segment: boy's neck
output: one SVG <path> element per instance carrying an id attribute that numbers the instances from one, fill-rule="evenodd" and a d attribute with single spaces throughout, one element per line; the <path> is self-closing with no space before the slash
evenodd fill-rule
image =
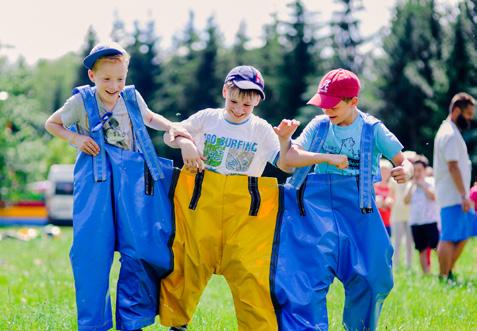
<path id="1" fill-rule="evenodd" d="M 339 126 L 348 126 L 354 123 L 354 122 L 359 115 L 358 111 L 356 107 L 354 107 L 351 114 L 349 118 L 348 118 L 342 122 L 337 125 Z"/>
<path id="2" fill-rule="evenodd" d="M 109 111 L 112 111 L 117 102 L 118 102 L 119 98 L 119 96 L 114 102 L 114 103 L 107 102 L 102 99 L 101 96 L 98 96 L 100 101 L 101 101 L 102 105 Z"/>

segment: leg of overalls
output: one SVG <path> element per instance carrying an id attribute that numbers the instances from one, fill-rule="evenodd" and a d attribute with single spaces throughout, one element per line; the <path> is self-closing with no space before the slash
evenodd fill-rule
<path id="1" fill-rule="evenodd" d="M 120 330 L 135 330 L 153 324 L 158 310 L 159 282 L 162 277 L 172 269 L 172 259 L 171 252 L 168 246 L 172 230 L 170 203 L 168 197 L 168 192 L 171 180 L 172 164 L 167 168 L 163 168 L 168 177 L 155 183 L 151 178 L 141 153 L 121 149 L 113 146 L 108 146 L 108 151 L 113 169 L 115 209 L 118 249 L 121 255 L 120 261 L 121 265 L 117 288 L 117 296 L 116 313 L 117 319 L 116 328 Z"/>
<path id="2" fill-rule="evenodd" d="M 174 194 L 175 236 L 173 244 L 174 268 L 171 274 L 162 280 L 160 294 L 160 316 L 161 324 L 168 326 L 180 326 L 189 323 L 204 290 L 211 276 L 216 270 L 219 262 L 222 243 L 222 215 L 223 191 L 225 176 L 208 171 L 196 175 L 181 170 Z"/>
<path id="3" fill-rule="evenodd" d="M 73 242 L 70 253 L 70 257 L 75 281 L 76 299 L 78 314 L 78 331 L 99 331 L 112 329 L 111 306 L 109 294 L 109 277 L 115 249 L 115 233 L 113 217 L 112 182 L 109 162 L 106 157 L 105 181 L 95 182 L 93 171 L 93 157 L 80 152 L 75 167 L 73 221 Z"/>
<path id="4" fill-rule="evenodd" d="M 274 301 L 280 330 L 328 330 L 328 322 L 326 298 L 330 285 L 333 281 L 339 256 L 338 248 L 338 235 L 333 213 L 330 194 L 329 179 L 328 175 L 309 175 L 306 184 L 306 189 L 298 191 L 289 185 L 284 185 L 284 211 L 276 233 L 273 254 L 271 282 Z"/>
<path id="5" fill-rule="evenodd" d="M 279 189 L 275 178 L 258 178 L 242 176 L 227 176 L 223 202 L 223 254 L 220 268 L 217 273 L 224 275 L 231 289 L 238 323 L 238 330 L 257 330 L 268 331 L 277 330 L 277 322 L 270 293 L 270 284 L 269 279 L 271 255 L 275 228 L 279 206 Z"/>
<path id="6" fill-rule="evenodd" d="M 339 248 L 340 254 L 338 272 L 338 277 L 343 283 L 345 290 L 345 303 L 343 315 L 343 324 L 347 330 L 376 330 L 383 302 L 393 286 L 393 281 L 391 265 L 393 249 L 374 202 L 372 203 L 373 212 L 365 214 L 361 213 L 358 200 L 359 194 L 356 179 L 350 176 L 336 176 L 331 186 L 333 208 L 339 230 L 340 244 Z"/>

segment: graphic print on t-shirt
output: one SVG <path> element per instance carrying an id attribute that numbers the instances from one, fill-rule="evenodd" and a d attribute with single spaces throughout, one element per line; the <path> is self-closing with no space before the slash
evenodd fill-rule
<path id="1" fill-rule="evenodd" d="M 108 143 L 112 145 L 117 146 L 124 149 L 129 149 L 130 147 L 128 143 L 127 134 L 121 130 L 120 124 L 116 118 L 112 117 L 105 123 L 104 128 L 105 138 Z"/>
<path id="2" fill-rule="evenodd" d="M 341 139 L 341 143 L 339 147 L 326 144 L 322 147 L 325 153 L 340 154 L 348 155 L 349 169 L 359 169 L 359 163 L 360 159 L 359 155 L 360 151 L 360 146 L 356 142 L 352 136 L 347 138 Z"/>
<path id="3" fill-rule="evenodd" d="M 206 134 L 204 136 L 204 155 L 206 159 L 205 163 L 212 167 L 219 167 L 223 162 L 226 151 L 227 149 L 227 155 L 225 161 L 225 165 L 226 169 L 235 172 L 246 172 L 249 168 L 257 151 L 257 143 L 253 142 L 240 140 L 228 137 L 219 137 L 214 134 Z"/>

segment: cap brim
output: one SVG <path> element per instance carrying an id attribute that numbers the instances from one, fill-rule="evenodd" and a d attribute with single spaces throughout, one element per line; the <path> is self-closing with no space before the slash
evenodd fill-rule
<path id="1" fill-rule="evenodd" d="M 321 94 L 317 93 L 306 103 L 308 104 L 325 109 L 329 109 L 334 107 L 343 99 L 336 97 L 328 96 Z"/>
<path id="2" fill-rule="evenodd" d="M 233 80 L 232 82 L 239 88 L 245 90 L 256 90 L 260 93 L 262 100 L 265 100 L 265 94 L 261 87 L 258 85 L 250 81 L 243 80 L 239 81 Z"/>
<path id="3" fill-rule="evenodd" d="M 83 63 L 86 68 L 91 69 L 93 68 L 95 62 L 100 58 L 106 56 L 111 56 L 120 55 L 124 53 L 119 50 L 114 48 L 106 48 L 98 51 L 92 54 L 91 54 L 84 58 Z"/>

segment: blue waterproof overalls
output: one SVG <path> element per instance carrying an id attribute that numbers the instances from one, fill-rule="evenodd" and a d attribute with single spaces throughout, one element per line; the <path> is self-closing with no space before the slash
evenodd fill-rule
<path id="1" fill-rule="evenodd" d="M 360 113 L 364 120 L 360 149 L 360 177 L 331 174 L 308 174 L 310 167 L 299 168 L 284 187 L 284 208 L 281 223 L 277 225 L 271 269 L 271 290 L 280 330 L 328 330 L 326 295 L 335 276 L 343 283 L 345 290 L 345 301 L 343 317 L 344 327 L 348 330 L 372 330 L 376 328 L 383 301 L 393 287 L 393 280 L 391 267 L 392 247 L 375 204 L 373 185 L 372 167 L 372 156 L 374 132 L 373 126 L 380 122 L 372 116 Z M 326 138 L 330 124 L 328 117 L 323 116 L 313 139 L 310 151 L 319 152 Z"/>
<path id="2" fill-rule="evenodd" d="M 77 158 L 74 170 L 73 242 L 70 255 L 75 282 L 78 317 L 78 331 L 107 330 L 112 328 L 109 282 L 110 270 L 115 249 L 121 253 L 121 267 L 117 286 L 116 327 L 121 330 L 131 330 L 143 327 L 153 323 L 158 310 L 158 293 L 160 279 L 172 270 L 172 261 L 171 249 L 173 232 L 172 213 L 169 192 L 173 183 L 172 161 L 157 157 L 154 148 L 144 125 L 137 102 L 134 86 L 128 86 L 121 93 L 130 117 L 136 142 L 141 152 L 125 150 L 105 143 L 102 129 L 89 133 L 101 149 L 96 157 L 80 152 Z M 91 128 L 101 122 L 94 89 L 83 85 L 72 92 L 81 94 Z"/>

